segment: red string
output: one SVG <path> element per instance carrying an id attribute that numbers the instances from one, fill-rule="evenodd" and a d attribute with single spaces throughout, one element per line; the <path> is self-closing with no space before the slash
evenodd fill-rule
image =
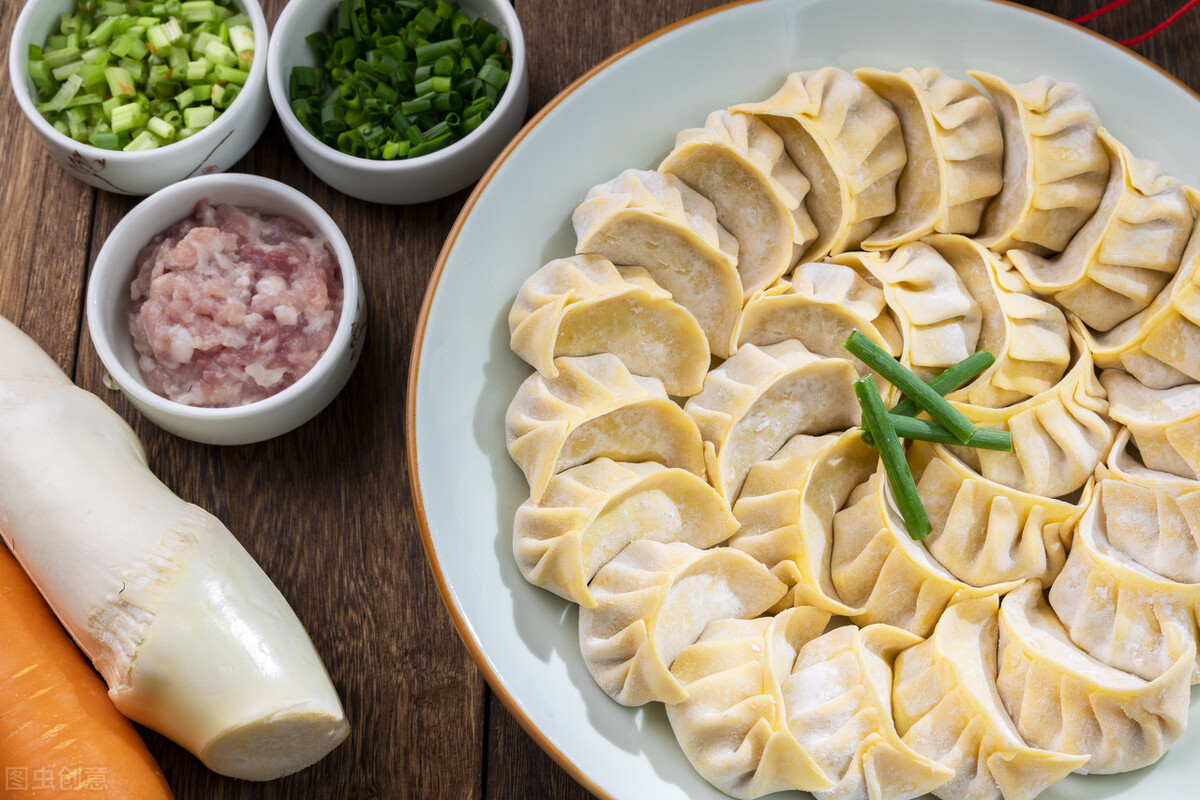
<path id="1" fill-rule="evenodd" d="M 1149 30 L 1133 38 L 1120 41 L 1122 45 L 1130 47 L 1141 43 L 1156 35 L 1174 23 L 1185 13 L 1198 4 L 1200 0 L 1188 0 L 1181 7 L 1161 23 Z M 1130 0 L 1113 0 L 1105 5 L 1088 13 L 1071 20 L 1074 24 L 1081 24 L 1108 13 L 1130 2 Z"/>

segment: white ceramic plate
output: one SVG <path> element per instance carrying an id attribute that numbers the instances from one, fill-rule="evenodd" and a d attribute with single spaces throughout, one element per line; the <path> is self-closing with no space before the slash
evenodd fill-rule
<path id="1" fill-rule="evenodd" d="M 612 797 L 669 800 L 724 798 L 697 775 L 678 748 L 660 705 L 634 710 L 614 704 L 593 682 L 579 656 L 574 606 L 524 582 L 512 559 L 511 524 L 516 507 L 529 495 L 522 475 L 506 454 L 503 415 L 520 382 L 532 371 L 508 350 L 507 311 L 523 280 L 545 262 L 574 252 L 570 214 L 589 188 L 630 167 L 653 169 L 669 150 L 679 129 L 701 126 L 710 110 L 770 96 L 789 72 L 826 66 L 892 68 L 934 66 L 962 78 L 968 69 L 987 70 L 1017 83 L 1045 74 L 1084 85 L 1106 126 L 1140 156 L 1161 161 L 1172 175 L 1200 186 L 1200 99 L 1121 47 L 1065 23 L 1023 8 L 983 0 L 763 0 L 704 15 L 645 40 L 564 93 L 520 135 L 479 185 L 451 234 L 431 283 L 414 348 L 408 403 L 410 469 L 428 555 L 460 632 L 490 684 L 538 741 L 595 793 Z M 1152 797 L 1156 800 L 1195 797 L 1200 778 L 1200 703 L 1194 703 L 1190 731 L 1156 766 L 1120 777 L 1073 777 L 1040 795 L 1047 800 Z"/>

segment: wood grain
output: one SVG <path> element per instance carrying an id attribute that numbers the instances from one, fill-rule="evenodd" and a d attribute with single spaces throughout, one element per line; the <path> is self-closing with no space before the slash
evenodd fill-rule
<path id="1" fill-rule="evenodd" d="M 72 179 L 51 162 L 6 88 L 0 95 L 0 313 L 20 325 L 83 386 L 99 394 L 133 426 L 146 445 L 152 468 L 178 494 L 213 511 L 228 524 L 292 603 L 328 667 L 352 721 L 351 739 L 323 762 L 290 778 L 262 785 L 221 779 L 171 743 L 147 730 L 146 737 L 180 800 L 282 799 L 453 798 L 585 798 L 590 795 L 538 748 L 491 693 L 455 633 L 425 559 L 409 494 L 403 425 L 408 359 L 424 288 L 446 235 L 469 192 L 409 208 L 371 205 L 325 187 L 298 162 L 275 120 L 249 155 L 233 169 L 273 177 L 301 189 L 329 212 L 346 233 L 366 287 L 370 330 L 361 363 L 343 394 L 316 419 L 291 434 L 260 445 L 224 448 L 199 445 L 165 434 L 141 418 L 118 393 L 104 388 L 102 367 L 88 337 L 82 311 L 87 270 L 108 233 L 137 200 L 94 190 Z M 529 46 L 531 114 L 595 64 L 659 28 L 719 4 L 713 0 L 514 0 Z M 1199 12 L 1188 15 L 1167 32 L 1134 49 L 1195 88 L 1200 88 Z M 1146 31 L 1178 7 L 1179 0 L 1145 0 L 1089 23 L 1088 27 L 1119 40 Z M 1099 0 L 1042 0 L 1026 4 L 1070 19 L 1100 4 Z M 6 0 L 0 30 L 8 42 L 16 15 L 15 0 Z M 277 16 L 285 0 L 265 0 L 268 20 Z"/>

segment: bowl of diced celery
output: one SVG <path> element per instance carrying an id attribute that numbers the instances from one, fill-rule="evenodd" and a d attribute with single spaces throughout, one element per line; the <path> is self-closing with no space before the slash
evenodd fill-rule
<path id="1" fill-rule="evenodd" d="M 17 19 L 9 50 L 10 82 L 19 104 L 54 161 L 86 184 L 117 193 L 144 196 L 185 178 L 227 170 L 253 146 L 269 121 L 272 108 L 266 85 L 267 22 L 256 0 L 28 0 Z"/>
<path id="2" fill-rule="evenodd" d="M 450 195 L 476 181 L 520 129 L 528 106 L 528 80 L 523 32 L 510 0 L 291 0 L 277 20 L 268 57 L 268 81 L 271 97 L 293 149 L 313 173 L 337 190 L 366 201 L 394 204 L 418 203 Z"/>

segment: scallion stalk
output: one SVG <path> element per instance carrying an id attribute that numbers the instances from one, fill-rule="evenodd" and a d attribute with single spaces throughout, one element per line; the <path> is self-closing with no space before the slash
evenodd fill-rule
<path id="1" fill-rule="evenodd" d="M 862 410 L 863 427 L 870 433 L 880 454 L 886 476 L 909 535 L 915 540 L 925 539 L 931 531 L 931 525 L 919 494 L 901 442 L 885 409 L 873 376 L 868 375 L 854 381 L 854 390 Z"/>

